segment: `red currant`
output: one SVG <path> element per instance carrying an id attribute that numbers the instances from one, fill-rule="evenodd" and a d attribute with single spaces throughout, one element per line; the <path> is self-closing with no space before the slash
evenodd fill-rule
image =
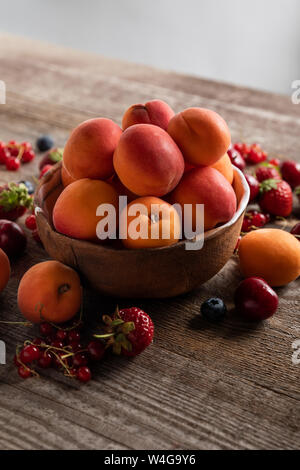
<path id="1" fill-rule="evenodd" d="M 20 355 L 20 361 L 25 364 L 30 363 L 34 361 L 39 359 L 40 355 L 40 351 L 38 347 L 34 345 L 27 345 L 21 350 Z"/>
<path id="2" fill-rule="evenodd" d="M 65 342 L 65 339 L 66 341 L 68 335 L 66 331 L 61 329 L 59 329 L 56 333 L 56 337 L 59 341 L 64 342 Z"/>
<path id="3" fill-rule="evenodd" d="M 13 157 L 6 160 L 6 167 L 8 171 L 15 171 L 19 170 L 20 166 L 20 160 L 17 158 L 13 158 Z"/>
<path id="4" fill-rule="evenodd" d="M 31 215 L 26 218 L 25 223 L 26 227 L 30 230 L 35 230 L 37 228 L 36 219 L 35 215 Z"/>
<path id="5" fill-rule="evenodd" d="M 29 378 L 32 374 L 30 369 L 21 365 L 18 369 L 18 373 L 20 377 L 24 379 Z"/>
<path id="6" fill-rule="evenodd" d="M 88 363 L 88 358 L 86 353 L 82 352 L 77 352 L 73 357 L 73 366 L 76 367 L 86 366 Z"/>
<path id="7" fill-rule="evenodd" d="M 274 158 L 268 161 L 270 162 L 267 162 L 271 165 L 274 165 L 275 167 L 279 167 L 280 163 L 280 160 L 278 158 Z"/>
<path id="8" fill-rule="evenodd" d="M 40 325 L 39 330 L 40 328 L 40 334 L 43 336 L 51 336 L 53 334 L 54 330 L 53 326 L 50 324 L 46 322 L 42 322 Z"/>
<path id="9" fill-rule="evenodd" d="M 51 367 L 52 363 L 52 356 L 49 351 L 44 351 L 40 357 L 38 361 L 38 366 L 45 369 Z"/>
<path id="10" fill-rule="evenodd" d="M 89 368 L 85 366 L 84 367 L 80 367 L 77 372 L 77 376 L 78 380 L 84 383 L 89 382 L 91 379 L 91 372 Z"/>
<path id="11" fill-rule="evenodd" d="M 33 150 L 25 150 L 22 156 L 22 159 L 21 159 L 23 163 L 28 163 L 32 161 L 35 157 L 35 154 Z"/>
<path id="12" fill-rule="evenodd" d="M 70 343 L 75 342 L 79 342 L 80 340 L 80 333 L 75 329 L 71 330 L 68 334 L 68 342 Z"/>
<path id="13" fill-rule="evenodd" d="M 94 340 L 89 343 L 87 347 L 89 355 L 93 361 L 97 361 L 101 360 L 104 355 L 105 351 L 105 347 L 103 343 L 100 341 L 96 341 Z"/>
<path id="14" fill-rule="evenodd" d="M 257 213 L 257 214 L 253 216 L 251 222 L 252 220 L 252 225 L 256 227 L 260 228 L 265 226 L 267 222 L 266 216 L 262 213 Z"/>

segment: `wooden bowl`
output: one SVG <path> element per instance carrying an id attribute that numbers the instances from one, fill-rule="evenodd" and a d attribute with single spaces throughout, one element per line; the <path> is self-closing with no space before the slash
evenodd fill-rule
<path id="1" fill-rule="evenodd" d="M 35 195 L 35 210 L 39 235 L 48 254 L 52 257 L 74 268 L 78 271 L 89 286 L 105 295 L 124 297 L 163 298 L 175 296 L 195 289 L 218 273 L 232 255 L 240 233 L 243 217 L 249 198 L 249 188 L 243 174 L 239 170 L 235 169 L 233 186 L 237 196 L 238 206 L 237 212 L 229 222 L 205 233 L 203 249 L 197 250 L 186 250 L 186 240 L 181 241 L 172 246 L 152 249 L 130 250 L 73 239 L 56 232 L 52 223 L 52 211 L 56 200 L 63 189 L 61 181 L 61 163 L 52 168 L 40 182 Z"/>

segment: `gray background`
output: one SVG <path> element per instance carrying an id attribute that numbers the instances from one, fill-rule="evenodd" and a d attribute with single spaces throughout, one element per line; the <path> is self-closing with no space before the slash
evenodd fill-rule
<path id="1" fill-rule="evenodd" d="M 291 82 L 300 77 L 300 0 L 85 0 L 1 0 L 0 23 L 0 30 L 43 40 L 109 56 L 209 78 L 282 93 L 291 94 Z"/>

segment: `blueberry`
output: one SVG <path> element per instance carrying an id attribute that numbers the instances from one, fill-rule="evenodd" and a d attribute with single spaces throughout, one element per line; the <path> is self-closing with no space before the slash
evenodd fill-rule
<path id="1" fill-rule="evenodd" d="M 222 300 L 218 298 L 211 298 L 207 300 L 201 305 L 201 312 L 204 317 L 208 320 L 214 322 L 222 321 L 226 315 L 227 314 L 227 310 L 226 306 Z"/>
<path id="2" fill-rule="evenodd" d="M 36 145 L 39 151 L 47 151 L 51 149 L 54 145 L 54 141 L 52 137 L 47 135 L 37 138 Z"/>
<path id="3" fill-rule="evenodd" d="M 23 184 L 27 187 L 28 193 L 29 195 L 33 194 L 35 192 L 35 188 L 34 184 L 29 181 L 21 180 L 23 181 L 19 181 L 19 182 L 18 184 L 24 183 Z"/>

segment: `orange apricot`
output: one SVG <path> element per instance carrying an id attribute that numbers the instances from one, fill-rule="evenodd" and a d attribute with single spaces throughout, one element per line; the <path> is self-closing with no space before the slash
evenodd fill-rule
<path id="1" fill-rule="evenodd" d="M 9 280 L 10 276 L 11 269 L 10 268 L 10 262 L 8 257 L 5 252 L 1 249 L 0 250 L 0 292 L 2 292 L 6 286 Z"/>
<path id="2" fill-rule="evenodd" d="M 46 321 L 57 323 L 62 323 L 71 319 L 80 309 L 81 305 L 82 291 L 78 274 L 71 268 L 57 261 L 46 261 L 35 265 L 28 270 L 21 279 L 18 290 L 18 305 L 21 312 L 28 321 L 35 323 Z"/>
<path id="3" fill-rule="evenodd" d="M 96 240 L 97 236 L 97 225 L 106 215 L 96 216 L 98 206 L 105 204 L 110 204 L 118 211 L 118 192 L 107 182 L 88 179 L 80 179 L 69 185 L 65 188 L 58 198 L 54 207 L 53 214 L 53 221 L 55 229 L 59 232 L 70 237 L 87 240 Z"/>
<path id="4" fill-rule="evenodd" d="M 223 118 L 215 112 L 204 108 L 189 108 L 177 114 L 170 120 L 167 131 L 177 144 L 181 150 L 185 159 L 191 164 L 196 166 L 201 165 L 212 165 L 218 161 L 228 150 L 231 140 L 230 133 L 227 125 Z"/>
<path id="5" fill-rule="evenodd" d="M 65 146 L 63 154 L 63 162 L 66 169 L 74 179 L 80 179 L 85 178 L 106 180 L 114 174 L 113 163 L 113 154 L 120 138 L 122 131 L 119 126 L 110 119 L 102 118 L 94 118 L 86 121 L 82 123 L 73 130 Z"/>
<path id="6" fill-rule="evenodd" d="M 184 170 L 184 160 L 181 152 L 176 144 L 166 131 L 157 126 L 150 124 L 136 124 L 126 129 L 123 133 L 120 139 L 114 154 L 114 167 L 117 174 L 121 181 L 131 192 L 140 196 L 154 196 L 161 197 L 173 190 L 180 180 Z"/>
<path id="7" fill-rule="evenodd" d="M 124 130 L 129 127 L 136 124 L 151 124 L 156 125 L 160 127 L 166 131 L 170 120 L 174 116 L 174 112 L 167 103 L 161 100 L 153 100 L 143 104 L 136 104 L 131 106 L 125 113 L 122 120 L 122 127 Z"/>
<path id="8" fill-rule="evenodd" d="M 227 180 L 231 184 L 232 184 L 234 177 L 234 175 L 233 166 L 229 157 L 227 153 L 225 153 L 212 167 L 219 171 Z"/>
<path id="9" fill-rule="evenodd" d="M 300 243 L 291 233 L 282 230 L 269 228 L 271 229 L 261 229 L 250 232 L 243 237 L 240 243 L 238 252 L 239 256 L 241 270 L 244 277 L 253 277 L 251 276 L 262 277 L 271 286 L 283 286 L 296 279 L 300 274 Z"/>
<path id="10" fill-rule="evenodd" d="M 61 180 L 64 187 L 65 187 L 77 180 L 76 179 L 72 177 L 68 171 L 65 167 L 66 166 L 62 165 L 61 170 Z"/>
<path id="11" fill-rule="evenodd" d="M 153 197 L 142 197 L 131 202 L 121 213 L 120 226 L 120 234 L 123 230 L 125 236 L 122 240 L 123 245 L 127 248 L 131 249 L 154 248 L 172 245 L 178 241 L 181 233 L 181 221 L 179 215 L 171 205 L 159 198 Z"/>
<path id="12" fill-rule="evenodd" d="M 229 221 L 233 216 L 236 210 L 237 202 L 235 193 L 231 185 L 219 171 L 211 167 L 197 167 L 185 173 L 182 179 L 170 196 L 169 199 L 172 204 L 181 204 L 183 215 L 185 211 L 184 205 L 188 204 L 192 205 L 191 221 L 187 215 L 191 227 L 196 230 L 197 204 L 204 204 L 204 229 L 209 230 L 213 228 L 217 225 Z"/>

